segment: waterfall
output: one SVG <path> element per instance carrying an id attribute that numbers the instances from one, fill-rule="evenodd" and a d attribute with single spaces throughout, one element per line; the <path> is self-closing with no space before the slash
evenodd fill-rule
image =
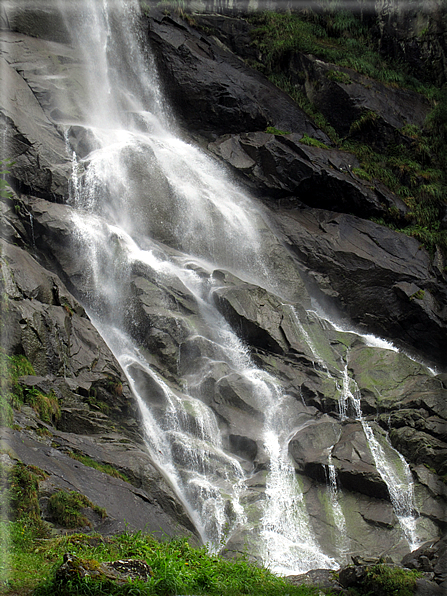
<path id="1" fill-rule="evenodd" d="M 300 344 L 290 353 L 303 355 L 313 362 L 315 376 L 320 373 L 340 394 L 338 422 L 348 420 L 350 402 L 364 429 L 379 471 L 387 484 L 395 483 L 386 461 L 393 448 L 383 446 L 361 414 L 359 397 L 352 390 L 347 368 L 341 371 L 343 358 L 325 337 L 325 323 L 311 311 L 304 311 L 303 285 L 287 252 L 279 243 L 261 209 L 226 174 L 214 160 L 176 135 L 176 125 L 162 96 L 152 58 L 140 50 L 137 0 L 123 0 L 114 3 L 80 0 L 75 11 L 61 0 L 60 6 L 83 60 L 86 93 L 78 97 L 69 93 L 64 99 L 67 114 L 65 137 L 73 165 L 69 201 L 73 209 L 74 244 L 81 260 L 76 282 L 88 314 L 122 366 L 140 408 L 145 441 L 152 460 L 176 494 L 209 549 L 217 552 L 225 542 L 246 537 L 250 554 L 279 573 L 299 573 L 314 568 L 336 568 L 338 563 L 321 545 L 307 506 L 303 483 L 288 452 L 290 438 L 313 420 L 301 395 L 299 402 L 288 388 L 283 376 L 259 364 L 216 305 L 218 293 L 229 284 L 252 284 L 274 298 L 293 337 L 283 341 Z M 342 559 L 346 549 L 344 516 L 332 461 L 328 464 L 330 520 L 337 530 L 337 549 Z M 248 450 L 257 454 L 244 457 L 231 445 L 233 438 L 226 416 L 233 400 L 237 401 Z M 400 520 L 411 514 L 389 490 Z M 269 256 L 271 249 L 282 255 L 283 271 L 277 271 Z M 407 474 L 401 486 L 411 485 Z M 254 478 L 262 488 L 253 488 Z"/>

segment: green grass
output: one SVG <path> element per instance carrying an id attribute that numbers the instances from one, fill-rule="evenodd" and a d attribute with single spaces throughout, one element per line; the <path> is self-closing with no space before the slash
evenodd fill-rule
<path id="1" fill-rule="evenodd" d="M 38 484 L 46 475 L 38 468 L 18 463 L 11 468 L 0 470 L 0 493 L 2 497 L 0 525 L 0 566 L 3 572 L 0 581 L 0 593 L 5 595 L 30 594 L 37 596 L 65 596 L 119 594 L 147 595 L 206 594 L 210 596 L 263 595 L 316 596 L 319 592 L 313 589 L 293 587 L 266 569 L 251 564 L 243 557 L 233 562 L 208 552 L 206 547 L 192 548 L 185 538 L 158 541 L 149 534 L 128 532 L 105 538 L 98 535 L 75 534 L 51 537 L 48 524 L 42 520 L 38 499 Z M 76 556 L 88 568 L 97 567 L 103 562 L 129 558 L 143 559 L 152 567 L 153 575 L 148 582 L 137 581 L 118 586 L 100 576 L 97 580 L 79 578 L 66 583 L 58 581 L 55 574 L 66 552 Z M 57 491 L 49 499 L 48 508 L 59 524 L 70 527 L 89 523 L 83 515 L 83 507 L 91 507 L 104 517 L 106 511 L 97 507 L 84 496 L 74 492 Z"/>
<path id="2" fill-rule="evenodd" d="M 328 149 L 328 146 L 322 142 L 318 140 L 308 136 L 307 134 L 304 134 L 302 138 L 298 141 L 301 143 L 305 145 L 324 149 Z"/>
<path id="3" fill-rule="evenodd" d="M 196 594 L 206 594 L 210 596 L 262 595 L 277 596 L 317 596 L 318 590 L 305 587 L 294 587 L 264 568 L 250 564 L 244 559 L 230 561 L 208 553 L 206 548 L 192 548 L 184 538 L 174 539 L 159 542 L 150 535 L 140 532 L 132 533 L 128 532 L 108 538 L 91 535 L 77 534 L 44 540 L 24 541 L 21 537 L 23 527 L 15 522 L 9 524 L 11 538 L 10 571 L 5 594 L 26 588 L 34 588 L 33 596 L 63 596 L 111 594 L 153 595 Z M 67 552 L 76 556 L 89 567 L 108 561 L 129 558 L 143 559 L 152 567 L 153 575 L 148 582 L 137 581 L 118 586 L 103 580 L 78 579 L 65 584 L 55 579 L 55 570 L 62 562 L 62 555 Z"/>
<path id="4" fill-rule="evenodd" d="M 313 55 L 325 61 L 353 69 L 360 73 L 389 85 L 410 88 L 431 98 L 436 92 L 436 86 L 418 81 L 404 65 L 387 60 L 375 50 L 369 34 L 369 30 L 355 14 L 345 10 L 336 10 L 317 13 L 310 11 L 301 14 L 293 13 L 260 12 L 251 16 L 250 20 L 256 27 L 252 34 L 253 43 L 258 49 L 262 57 L 262 64 L 270 71 L 280 71 L 283 59 L 290 53 L 296 51 Z M 333 73 L 334 81 L 340 76 L 339 82 L 348 83 L 347 75 Z"/>
<path id="5" fill-rule="evenodd" d="M 2 423 L 11 426 L 13 418 L 13 408 L 18 409 L 24 404 L 30 405 L 36 412 L 42 421 L 51 424 L 59 419 L 60 415 L 60 406 L 57 398 L 52 392 L 46 394 L 34 387 L 22 386 L 19 382 L 20 376 L 35 375 L 34 367 L 24 355 L 17 355 L 9 356 L 0 348 L 0 419 Z"/>
<path id="6" fill-rule="evenodd" d="M 52 494 L 48 502 L 48 510 L 56 523 L 66 528 L 78 528 L 86 526 L 93 526 L 88 519 L 81 511 L 85 508 L 91 508 L 104 519 L 107 515 L 105 509 L 97 506 L 86 497 L 74 491 L 69 491 L 59 490 Z"/>

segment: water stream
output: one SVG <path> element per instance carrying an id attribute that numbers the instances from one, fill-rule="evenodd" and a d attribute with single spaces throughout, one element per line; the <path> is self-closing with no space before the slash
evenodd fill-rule
<path id="1" fill-rule="evenodd" d="M 210 550 L 218 550 L 221 544 L 246 527 L 252 536 L 252 553 L 277 572 L 296 573 L 319 567 L 336 568 L 337 560 L 325 553 L 314 532 L 300 480 L 288 451 L 289 440 L 309 418 L 276 377 L 255 364 L 247 348 L 216 307 L 215 297 L 227 273 L 272 293 L 295 322 L 294 330 L 318 370 L 334 384 L 341 383 L 340 420 L 347 420 L 349 402 L 362 423 L 378 468 L 389 487 L 402 484 L 405 497 L 389 490 L 395 509 L 410 541 L 415 541 L 411 509 L 411 475 L 398 482 L 384 459 L 383 447 L 370 426 L 362 418 L 359 401 L 341 357 L 328 344 L 322 352 L 323 323 L 315 324 L 315 315 L 308 313 L 302 321 L 294 304 L 299 282 L 286 276 L 279 278 L 268 256 L 271 249 L 284 252 L 284 262 L 289 260 L 255 203 L 241 189 L 233 184 L 215 161 L 175 135 L 175 124 L 161 95 L 153 60 L 140 50 L 138 27 L 138 2 L 129 0 L 111 3 L 85 0 L 76 4 L 83 8 L 74 14 L 68 2 L 61 2 L 61 10 L 70 25 L 74 43 L 83 49 L 87 92 L 83 98 L 66 98 L 73 103 L 73 113 L 82 112 L 81 120 L 66 123 L 66 139 L 74 158 L 70 202 L 76 211 L 73 218 L 78 244 L 84 252 L 83 293 L 88 313 L 123 367 L 141 410 L 147 447 L 157 467 L 171 485 Z M 238 390 L 243 412 L 248 412 L 260 430 L 254 442 L 265 459 L 265 484 L 254 503 L 249 499 L 250 481 L 257 470 L 229 449 L 229 434 L 216 413 L 216 401 L 224 409 L 226 396 Z M 147 316 L 169 325 L 169 333 L 191 351 L 173 355 L 164 344 L 168 372 L 155 361 L 145 343 L 162 341 L 153 329 L 144 337 L 131 339 L 131 329 L 143 335 L 143 325 L 135 318 Z M 338 533 L 338 552 L 346 552 L 345 523 L 336 484 L 334 465 L 328 464 L 330 514 Z M 90 144 L 90 151 L 81 157 L 72 151 L 73 126 L 83 129 Z M 149 297 L 136 315 L 130 308 L 136 295 Z M 158 297 L 158 313 L 152 307 L 150 296 Z M 179 373 L 180 383 L 172 379 Z"/>

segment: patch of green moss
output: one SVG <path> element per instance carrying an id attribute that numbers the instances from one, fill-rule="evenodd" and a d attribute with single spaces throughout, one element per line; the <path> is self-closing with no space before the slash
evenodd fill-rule
<path id="1" fill-rule="evenodd" d="M 110 464 L 104 464 L 96 461 L 89 457 L 85 455 L 70 452 L 69 456 L 87 466 L 96 469 L 109 475 L 113 477 L 118 478 L 126 482 L 130 483 L 130 481 L 124 474 L 120 472 Z"/>
<path id="2" fill-rule="evenodd" d="M 318 140 L 308 136 L 307 134 L 304 134 L 302 138 L 298 141 L 301 143 L 305 145 L 324 149 L 329 149 L 329 147 L 324 143 Z"/>
<path id="3" fill-rule="evenodd" d="M 272 126 L 268 126 L 270 127 L 267 127 L 265 132 L 269 134 L 277 135 L 282 136 L 290 134 L 290 132 L 283 131 L 276 128 Z"/>

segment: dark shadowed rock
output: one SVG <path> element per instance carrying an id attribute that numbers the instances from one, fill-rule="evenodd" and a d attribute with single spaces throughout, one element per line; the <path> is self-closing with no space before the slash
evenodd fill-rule
<path id="1" fill-rule="evenodd" d="M 351 136 L 371 144 L 381 151 L 389 145 L 410 142 L 400 131 L 407 124 L 422 126 L 430 108 L 428 101 L 422 96 L 412 91 L 391 87 L 360 74 L 353 70 L 327 63 L 312 56 L 293 52 L 289 62 L 290 75 L 304 90 L 308 98 L 323 114 L 341 137 Z M 367 117 L 373 113 L 372 119 Z M 361 124 L 355 126 L 356 122 Z"/>
<path id="2" fill-rule="evenodd" d="M 286 94 L 281 92 L 262 75 L 249 67 L 221 44 L 191 28 L 178 18 L 151 13 L 148 23 L 150 40 L 155 51 L 158 66 L 165 90 L 175 110 L 190 129 L 200 133 L 209 139 L 221 134 L 263 130 L 270 125 L 292 132 L 305 132 L 322 140 L 328 139 Z"/>
<path id="3" fill-rule="evenodd" d="M 209 144 L 208 148 L 231 166 L 254 186 L 258 192 L 277 199 L 298 195 L 302 202 L 310 206 L 340 212 L 351 213 L 362 217 L 383 216 L 391 206 L 403 215 L 407 211 L 404 203 L 391 193 L 387 193 L 371 184 L 366 184 L 352 172 L 358 165 L 357 159 L 351 154 L 333 149 L 308 146 L 300 142 L 303 136 L 298 134 L 276 135 L 260 132 L 235 135 L 226 135 Z"/>

